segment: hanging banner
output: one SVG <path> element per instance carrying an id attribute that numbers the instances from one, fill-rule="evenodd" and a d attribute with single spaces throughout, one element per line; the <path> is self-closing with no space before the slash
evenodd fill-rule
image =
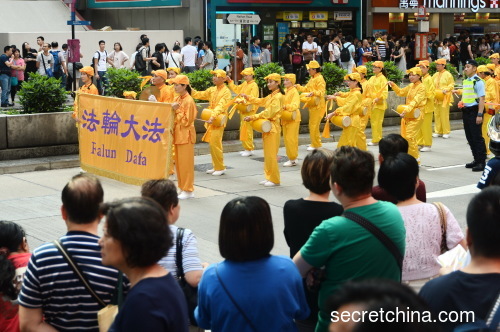
<path id="1" fill-rule="evenodd" d="M 278 49 L 281 49 L 281 45 L 282 45 L 286 38 L 286 35 L 289 34 L 289 23 L 285 22 L 279 22 L 277 23 L 278 35 Z"/>
<path id="2" fill-rule="evenodd" d="M 415 52 L 414 56 L 416 60 L 427 60 L 428 58 L 428 38 L 427 34 L 423 33 L 419 33 L 415 34 Z"/>
<path id="3" fill-rule="evenodd" d="M 79 140 L 80 161 L 82 169 L 88 172 L 107 177 L 130 184 L 140 185 L 148 180 L 167 178 L 172 161 L 172 147 L 173 139 L 171 134 L 173 129 L 174 115 L 171 104 L 131 100 L 99 96 L 87 94 L 82 94 L 77 97 Z"/>
<path id="4" fill-rule="evenodd" d="M 389 13 L 389 23 L 397 23 L 404 22 L 404 13 Z"/>

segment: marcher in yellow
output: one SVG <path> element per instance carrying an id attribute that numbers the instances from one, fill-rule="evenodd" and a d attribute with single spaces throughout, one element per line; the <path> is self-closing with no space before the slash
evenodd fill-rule
<path id="1" fill-rule="evenodd" d="M 494 65 L 495 65 L 494 74 L 496 80 L 499 81 L 500 81 L 500 55 L 499 53 L 495 53 L 490 56 L 489 57 L 489 58 Z"/>
<path id="2" fill-rule="evenodd" d="M 417 141 L 417 135 L 423 122 L 424 114 L 423 110 L 427 99 L 425 86 L 420 79 L 423 75 L 421 70 L 418 66 L 407 70 L 411 84 L 402 89 L 397 86 L 394 82 L 390 81 L 387 83 L 390 85 L 397 95 L 406 97 L 406 103 L 404 111 L 399 115 L 402 117 L 401 124 L 401 134 L 408 142 L 409 146 L 408 153 L 414 157 L 420 163 L 419 153 Z M 418 118 L 408 118 L 404 117 L 406 113 L 413 111 L 420 108 L 421 112 Z"/>
<path id="3" fill-rule="evenodd" d="M 418 66 L 421 70 L 423 75 L 422 81 L 426 91 L 426 103 L 424 111 L 424 117 L 422 125 L 417 137 L 417 144 L 421 146 L 420 151 L 423 152 L 427 152 L 431 151 L 432 141 L 432 120 L 434 111 L 434 107 L 435 91 L 434 81 L 430 74 L 428 73 L 430 65 L 428 60 L 419 61 Z"/>
<path id="4" fill-rule="evenodd" d="M 321 140 L 320 129 L 319 131 L 321 121 L 324 116 L 326 111 L 326 107 L 324 98 L 326 90 L 326 83 L 321 73 L 321 68 L 318 62 L 313 60 L 309 62 L 306 66 L 307 69 L 311 78 L 304 87 L 297 84 L 295 86 L 298 91 L 307 93 L 304 97 L 308 99 L 307 105 L 309 112 L 309 134 L 311 143 L 307 149 L 309 151 L 313 150 L 322 146 Z M 303 100 L 302 95 L 300 100 Z"/>
<path id="5" fill-rule="evenodd" d="M 280 184 L 280 174 L 277 159 L 278 150 L 280 145 L 280 120 L 283 102 L 283 96 L 280 90 L 281 76 L 275 72 L 263 78 L 267 81 L 267 85 L 272 94 L 264 98 L 258 98 L 246 95 L 241 95 L 252 104 L 266 107 L 263 111 L 254 115 L 245 117 L 244 120 L 249 122 L 259 119 L 265 119 L 270 121 L 272 126 L 271 131 L 263 134 L 264 164 L 265 179 L 259 183 L 269 188 Z"/>
<path id="6" fill-rule="evenodd" d="M 353 72 L 359 73 L 361 78 L 362 94 L 363 98 L 362 103 L 362 107 L 361 112 L 359 116 L 360 120 L 359 130 L 357 132 L 356 137 L 356 141 L 355 146 L 360 149 L 366 151 L 367 149 L 366 135 L 365 133 L 366 127 L 370 118 L 372 107 L 372 99 L 370 96 L 370 92 L 373 88 L 373 85 L 366 78 L 367 72 L 367 68 L 364 66 L 360 66 L 353 68 Z"/>
<path id="7" fill-rule="evenodd" d="M 374 76 L 371 77 L 368 82 L 371 88 L 367 97 L 372 98 L 372 105 L 373 105 L 370 117 L 370 121 L 372 130 L 372 138 L 368 145 L 372 146 L 376 146 L 382 138 L 382 128 L 385 112 L 387 105 L 388 91 L 386 73 L 384 67 L 384 63 L 381 61 L 375 61 L 372 65 Z"/>
<path id="8" fill-rule="evenodd" d="M 355 146 L 357 134 L 360 128 L 360 122 L 359 115 L 362 110 L 362 92 L 361 77 L 359 73 L 352 73 L 345 76 L 344 79 L 347 83 L 350 90 L 349 92 L 345 93 L 338 92 L 333 95 L 326 96 L 328 100 L 334 99 L 339 107 L 333 112 L 325 116 L 329 122 L 333 116 L 349 116 L 351 119 L 351 125 L 343 130 L 338 142 L 337 148 L 344 146 Z"/>
<path id="9" fill-rule="evenodd" d="M 91 66 L 85 66 L 79 70 L 81 73 L 81 78 L 83 85 L 78 89 L 77 94 L 88 94 L 99 95 L 97 87 L 93 84 L 93 80 L 94 70 Z M 77 102 L 76 104 L 77 99 L 75 99 L 74 109 L 72 115 L 75 120 L 78 121 L 78 113 Z"/>
<path id="10" fill-rule="evenodd" d="M 230 90 L 237 94 L 243 94 L 255 97 L 259 97 L 259 89 L 257 84 L 254 80 L 254 71 L 252 66 L 241 71 L 241 75 L 242 75 L 245 82 L 237 86 L 234 83 L 229 76 L 226 79 Z M 254 105 L 250 112 L 245 112 L 239 111 L 240 115 L 240 133 L 246 133 L 245 137 L 240 137 L 244 151 L 240 152 L 241 156 L 246 157 L 250 156 L 254 154 L 253 131 L 251 125 L 243 119 L 247 116 L 251 116 L 255 114 L 259 106 Z M 244 126 L 247 129 L 243 129 Z"/>
<path id="11" fill-rule="evenodd" d="M 160 92 L 160 96 L 157 98 L 153 95 L 149 96 L 149 101 L 154 101 L 168 103 L 172 103 L 174 99 L 174 92 L 173 87 L 167 85 L 166 83 L 168 79 L 168 73 L 164 70 L 151 71 L 153 76 L 151 80 L 152 84 L 158 88 Z"/>
<path id="12" fill-rule="evenodd" d="M 283 99 L 283 102 L 281 123 L 287 156 L 289 160 L 282 164 L 285 167 L 297 166 L 298 150 L 298 138 L 301 119 L 300 106 L 300 97 L 298 92 L 294 85 L 296 82 L 296 74 L 287 74 L 283 76 L 283 84 L 285 88 L 285 95 Z M 284 120 L 283 115 L 287 114 L 291 116 L 294 112 L 295 116 L 295 119 Z"/>
<path id="13" fill-rule="evenodd" d="M 433 137 L 442 137 L 446 139 L 450 137 L 450 120 L 449 118 L 450 104 L 453 100 L 452 96 L 452 92 L 455 82 L 453 76 L 445 69 L 446 63 L 446 59 L 439 59 L 435 61 L 437 70 L 433 77 L 435 88 L 435 95 L 436 93 L 434 116 L 435 114 L 435 124 Z M 444 98 L 441 100 L 437 98 L 442 94 Z"/>
<path id="14" fill-rule="evenodd" d="M 196 118 L 197 112 L 196 104 L 191 96 L 191 89 L 188 77 L 184 75 L 178 75 L 172 81 L 177 95 L 172 105 L 172 107 L 175 112 L 174 134 L 175 156 L 175 161 L 178 184 L 178 186 L 181 191 L 178 197 L 180 199 L 194 198 L 194 145 L 196 141 L 196 134 L 194 124 Z"/>
<path id="15" fill-rule="evenodd" d="M 491 73 L 487 66 L 483 65 L 477 67 L 477 75 L 485 82 L 485 108 L 483 117 L 482 130 L 482 135 L 485 141 L 486 150 L 488 156 L 491 152 L 489 146 L 490 139 L 487 128 L 490 120 L 493 115 L 495 115 L 495 105 L 486 105 L 486 103 L 498 104 L 498 86 L 496 81 L 491 77 Z"/>
<path id="16" fill-rule="evenodd" d="M 209 143 L 212 160 L 213 168 L 206 171 L 207 174 L 211 174 L 215 176 L 220 176 L 224 174 L 226 170 L 224 163 L 223 157 L 222 138 L 225 126 L 225 122 L 222 126 L 217 126 L 212 122 L 220 115 L 227 115 L 227 105 L 231 99 L 231 93 L 228 87 L 224 84 L 226 77 L 226 71 L 219 69 L 210 72 L 213 76 L 213 82 L 215 86 L 203 91 L 192 91 L 192 97 L 196 99 L 207 100 L 209 101 L 209 109 L 211 109 L 211 117 L 205 125 L 207 130 L 202 140 Z"/>

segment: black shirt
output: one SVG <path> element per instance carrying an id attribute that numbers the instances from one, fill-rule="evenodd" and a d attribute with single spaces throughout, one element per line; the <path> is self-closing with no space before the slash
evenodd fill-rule
<path id="1" fill-rule="evenodd" d="M 36 64 L 37 53 L 35 49 L 30 49 L 26 56 L 24 58 L 26 66 L 25 72 L 26 76 L 25 75 L 25 79 L 26 81 L 28 77 L 27 74 L 29 73 L 33 73 L 37 71 Z M 35 59 L 35 61 L 28 61 L 28 59 Z"/>
<path id="2" fill-rule="evenodd" d="M 290 56 L 293 53 L 291 47 L 290 47 L 286 46 L 288 47 L 282 47 L 279 52 L 280 57 L 279 61 L 280 60 L 283 65 L 287 65 L 291 64 L 290 60 Z"/>
<path id="3" fill-rule="evenodd" d="M 153 53 L 152 57 L 156 57 L 156 62 L 161 66 L 156 66 L 153 62 L 152 60 L 151 62 L 152 70 L 156 70 L 165 69 L 165 66 L 163 58 L 163 54 L 160 52 L 156 52 L 154 53 Z"/>

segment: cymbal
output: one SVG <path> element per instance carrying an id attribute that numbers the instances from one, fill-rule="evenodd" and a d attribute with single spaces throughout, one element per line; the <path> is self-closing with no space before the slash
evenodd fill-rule
<path id="1" fill-rule="evenodd" d="M 152 85 L 148 87 L 141 91 L 141 93 L 139 97 L 139 100 L 148 101 L 148 99 L 150 95 L 154 95 L 157 99 L 160 97 L 160 91 L 156 86 Z"/>

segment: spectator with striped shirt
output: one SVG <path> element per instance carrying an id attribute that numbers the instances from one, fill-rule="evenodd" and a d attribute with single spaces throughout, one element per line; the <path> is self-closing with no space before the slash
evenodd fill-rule
<path id="1" fill-rule="evenodd" d="M 86 289 L 53 243 L 47 243 L 35 249 L 29 262 L 19 297 L 19 305 L 20 327 L 22 331 L 99 331 L 97 319 L 97 312 L 102 308 Z M 61 213 L 68 230 L 67 234 L 59 239 L 61 243 L 77 265 L 93 289 L 106 304 L 110 302 L 117 284 L 118 271 L 114 268 L 103 266 L 101 260 L 101 249 L 98 243 L 98 226 L 100 219 L 99 206 L 103 201 L 103 189 L 98 179 L 86 174 L 80 174 L 73 177 L 63 189 Z"/>
<path id="2" fill-rule="evenodd" d="M 376 40 L 376 48 L 379 62 L 380 61 L 385 61 L 386 59 L 388 45 L 387 38 L 387 33 L 385 32 L 383 32 L 381 36 L 381 37 Z"/>

